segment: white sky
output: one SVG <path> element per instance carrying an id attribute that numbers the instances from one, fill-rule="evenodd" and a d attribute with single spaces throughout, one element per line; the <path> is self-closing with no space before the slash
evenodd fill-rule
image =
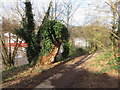
<path id="1" fill-rule="evenodd" d="M 72 24 L 75 25 L 82 25 L 86 23 L 90 23 L 88 22 L 93 18 L 91 17 L 95 17 L 97 18 L 102 16 L 106 17 L 104 16 L 108 16 L 108 14 L 104 13 L 104 14 L 101 12 L 97 12 L 99 11 L 94 9 L 98 9 L 95 7 L 102 8 L 101 10 L 104 10 L 109 11 L 109 5 L 108 7 L 104 6 L 104 3 L 108 1 L 109 0 L 77 0 L 78 3 L 80 3 L 80 5 L 76 12 L 75 12 L 72 20 Z M 10 12 L 9 9 L 16 0 L 0 0 L 0 13 L 7 15 L 12 13 L 14 12 Z M 48 4 L 50 0 L 31 0 L 33 5 L 33 7 L 36 11 L 36 8 L 40 7 L 39 8 L 41 12 L 43 12 L 43 8 L 41 7 L 45 6 L 44 7 L 48 6 Z M 67 1 L 69 0 L 55 0 L 59 2 Z M 1 8 L 4 6 L 6 9 Z M 25 0 L 20 0 L 23 1 Z M 71 0 L 74 1 L 76 0 Z"/>

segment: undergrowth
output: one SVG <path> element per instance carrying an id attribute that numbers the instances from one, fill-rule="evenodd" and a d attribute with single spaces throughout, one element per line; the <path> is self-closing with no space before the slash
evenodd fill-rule
<path id="1" fill-rule="evenodd" d="M 28 64 L 18 67 L 14 67 L 10 69 L 2 71 L 2 81 L 4 82 L 12 79 L 18 76 L 17 75 L 17 74 L 29 69 L 31 66 L 30 64 Z"/>
<path id="2" fill-rule="evenodd" d="M 120 70 L 120 64 L 119 66 L 120 61 L 120 57 L 114 57 L 113 52 L 104 52 L 104 53 L 99 55 L 95 58 L 93 62 L 94 62 L 96 63 L 89 65 L 92 66 L 99 67 L 100 69 L 100 71 L 96 71 L 97 74 L 102 73 L 106 73 L 112 71 L 110 70 L 114 70 L 118 72 L 119 74 L 120 72 L 119 68 Z"/>

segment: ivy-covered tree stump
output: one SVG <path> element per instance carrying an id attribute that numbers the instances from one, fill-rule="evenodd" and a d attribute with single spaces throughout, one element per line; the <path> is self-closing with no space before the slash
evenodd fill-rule
<path id="1" fill-rule="evenodd" d="M 69 36 L 68 31 L 66 26 L 60 22 L 55 20 L 49 20 L 49 21 L 45 23 L 44 27 L 42 27 L 42 29 L 40 33 L 41 33 L 41 45 L 42 49 L 41 50 L 41 55 L 44 57 L 41 57 L 40 62 L 45 62 L 46 60 L 46 62 L 52 59 L 51 63 L 52 62 L 53 62 L 57 61 L 55 60 L 59 50 L 62 43 L 64 43 L 64 49 L 65 47 L 63 54 L 62 52 L 62 56 L 65 58 L 67 57 L 69 53 L 69 49 L 68 40 Z M 46 59 L 50 58 L 49 59 L 49 60 Z"/>
<path id="2" fill-rule="evenodd" d="M 51 3 L 50 3 L 47 11 L 40 27 L 37 33 L 38 34 L 35 34 L 33 14 L 32 15 L 32 10 L 31 3 L 29 2 L 25 2 L 25 6 L 26 6 L 25 8 L 26 16 L 22 21 L 22 25 L 23 27 L 15 31 L 16 35 L 23 39 L 28 45 L 28 48 L 27 46 L 26 51 L 29 63 L 34 62 L 40 58 L 41 62 L 44 61 L 48 60 L 48 61 L 52 58 L 54 57 L 55 58 L 60 48 L 60 45 L 63 43 L 65 43 L 64 46 L 65 49 L 62 55 L 63 57 L 67 57 L 69 53 L 69 51 L 68 40 L 69 36 L 67 28 L 62 22 L 55 20 L 51 20 L 49 19 L 51 6 Z M 47 59 L 45 60 L 42 59 L 46 58 L 43 56 L 46 56 Z M 54 59 L 53 61 L 55 61 Z"/>

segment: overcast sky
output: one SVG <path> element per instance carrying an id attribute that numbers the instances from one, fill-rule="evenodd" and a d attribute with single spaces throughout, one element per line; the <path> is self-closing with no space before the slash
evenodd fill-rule
<path id="1" fill-rule="evenodd" d="M 106 6 L 108 5 L 104 3 L 108 1 L 109 0 L 70 0 L 74 2 L 75 1 L 80 4 L 78 9 L 77 10 L 74 14 L 72 21 L 72 25 L 84 25 L 85 23 L 89 23 L 91 19 L 92 21 L 94 17 L 95 19 L 96 17 L 96 19 L 100 17 L 105 17 L 109 15 L 110 14 L 107 14 L 103 12 L 99 12 L 98 9 L 109 11 L 109 6 Z M 0 13 L 7 15 L 14 12 L 9 11 L 9 9 L 13 6 L 11 5 L 15 6 L 14 5 L 13 3 L 17 0 L 0 0 Z M 50 1 L 51 0 L 31 0 L 31 1 L 33 5 L 33 9 L 36 10 L 36 8 L 39 8 L 42 13 L 43 9 L 42 7 L 45 6 L 43 7 L 47 7 Z M 66 2 L 69 0 L 57 0 L 55 1 L 62 2 Z M 4 7 L 7 9 L 3 9 L 3 5 Z M 20 0 L 23 1 L 25 0 Z"/>

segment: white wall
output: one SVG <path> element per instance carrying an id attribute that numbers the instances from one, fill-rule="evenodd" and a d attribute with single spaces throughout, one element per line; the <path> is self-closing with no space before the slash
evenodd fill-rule
<path id="1" fill-rule="evenodd" d="M 79 38 L 75 38 L 74 41 L 74 45 L 78 47 L 84 47 L 89 46 L 89 43 L 85 40 L 87 39 Z"/>

